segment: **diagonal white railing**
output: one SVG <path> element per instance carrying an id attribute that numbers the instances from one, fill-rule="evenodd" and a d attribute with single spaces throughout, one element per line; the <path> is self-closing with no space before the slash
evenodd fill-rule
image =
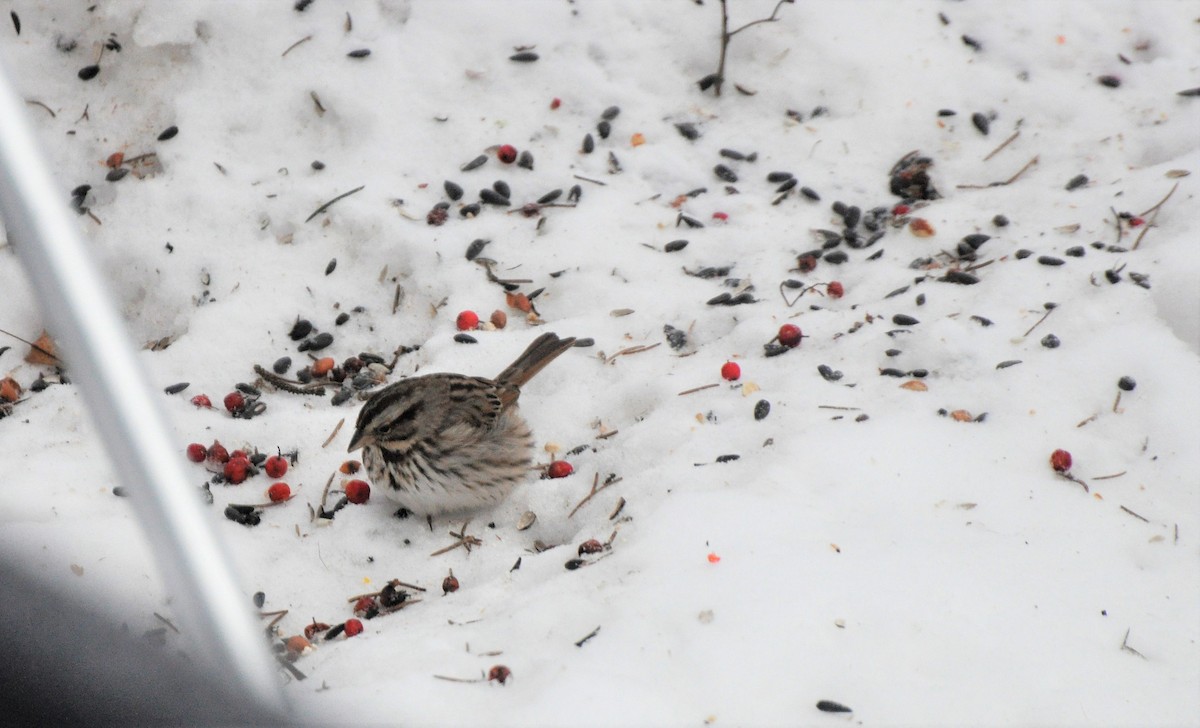
<path id="1" fill-rule="evenodd" d="M 53 182 L 26 117 L 26 107 L 17 97 L 6 75 L 0 69 L 0 214 L 10 241 L 28 273 L 41 308 L 62 351 L 116 472 L 128 490 L 142 529 L 146 533 L 176 612 L 199 655 L 237 692 L 250 693 L 264 709 L 285 714 L 278 669 L 267 650 L 263 634 L 252 618 L 249 600 L 237 584 L 231 561 L 204 512 L 198 490 L 186 480 L 181 452 L 169 435 L 168 424 L 125 328 L 82 239 L 62 191 Z"/>

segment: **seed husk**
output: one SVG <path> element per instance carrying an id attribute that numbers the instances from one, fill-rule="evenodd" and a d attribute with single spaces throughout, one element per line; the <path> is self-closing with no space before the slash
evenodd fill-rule
<path id="1" fill-rule="evenodd" d="M 522 51 L 510 56 L 509 60 L 516 62 L 526 63 L 538 61 L 539 57 L 537 53 L 530 51 Z"/>
<path id="2" fill-rule="evenodd" d="M 475 158 L 460 167 L 460 171 L 464 172 L 473 170 L 485 164 L 488 160 L 488 155 L 482 154 Z"/>

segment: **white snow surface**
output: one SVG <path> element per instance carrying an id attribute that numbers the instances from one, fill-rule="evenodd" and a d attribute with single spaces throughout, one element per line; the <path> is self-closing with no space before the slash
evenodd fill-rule
<path id="1" fill-rule="evenodd" d="M 3 59 L 28 106 L 63 192 L 92 184 L 79 224 L 138 343 L 172 337 L 169 348 L 140 353 L 155 388 L 190 381 L 184 393 L 162 397 L 182 453 L 188 442 L 300 453 L 285 479 L 298 495 L 250 529 L 221 517 L 225 504 L 264 502 L 265 473 L 239 486 L 213 485 L 212 523 L 235 556 L 247 594 L 265 592 L 267 610 L 287 609 L 280 638 L 353 617 L 347 599 L 397 579 L 429 589 L 410 608 L 366 621 L 363 635 L 322 642 L 294 664 L 308 679 L 280 678 L 298 721 L 363 725 L 1195 725 L 1200 716 L 1200 223 L 1200 99 L 1176 94 L 1200 83 L 1200 2 L 797 2 L 732 38 L 721 97 L 695 83 L 716 69 L 721 7 L 715 0 L 446 2 L 412 0 L 216 3 L 99 0 L 95 3 L 11 2 L 23 28 L 0 30 Z M 321 527 L 309 515 L 345 454 L 358 405 L 264 389 L 265 414 L 250 420 L 229 417 L 220 398 L 283 355 L 307 362 L 287 333 L 299 315 L 334 335 L 333 358 L 412 346 L 390 378 L 438 370 L 494 376 L 541 330 L 595 340 L 562 356 L 527 386 L 520 402 L 540 445 L 553 443 L 576 470 L 566 479 L 531 479 L 501 506 L 460 517 L 399 520 L 381 489 Z M 137 633 L 172 613 L 154 562 L 73 386 L 28 392 L 0 424 L 3 458 L 2 552 L 71 593 L 98 595 Z M 844 230 L 832 202 L 892 210 L 888 169 L 913 149 L 930 158 L 940 198 L 911 211 L 937 231 L 926 239 L 886 222 L 882 240 L 802 274 L 796 255 L 822 246 L 815 229 Z M 0 327 L 32 340 L 44 326 L 11 245 L 0 249 Z M 582 187 L 576 207 L 544 207 L 535 218 L 489 206 L 469 220 L 458 209 L 498 179 L 511 185 L 514 210 L 556 188 Z M 464 253 L 480 237 L 499 277 L 522 280 L 542 319 L 531 323 Z M 977 252 L 976 286 L 941 282 L 961 238 L 975 232 L 992 236 Z M 106 157 L 157 153 L 159 173 L 106 183 Z M 47 368 L 23 362 L 28 347 L 4 336 L 0 370 L 27 388 Z M 507 310 L 508 326 L 456 344 L 455 316 Z M 447 179 L 467 190 L 443 226 L 425 222 Z M 790 307 L 778 289 L 784 279 L 845 285 L 840 300 L 815 287 Z M 775 2 L 730 0 L 731 28 L 771 14 Z M 790 170 L 820 201 L 792 193 L 775 206 L 772 171 Z M 763 348 L 787 322 L 806 334 L 797 350 L 767 358 Z M 729 278 L 750 286 L 754 304 L 707 306 Z M 482 545 L 435 556 L 466 518 Z M 1090 492 L 1052 471 L 1049 454 L 1065 448 Z M 568 571 L 582 541 L 614 535 L 611 549 Z M 533 153 L 533 171 L 497 161 L 499 143 Z M 1144 214 L 1177 185 L 1172 197 L 1140 227 L 1118 226 L 1115 213 Z M 437 680 L 479 678 L 498 663 L 513 671 L 509 684 Z M 122 49 L 103 53 L 96 79 L 77 78 L 112 34 Z M 718 372 L 727 359 L 741 363 L 742 380 L 723 383 Z M 608 106 L 620 107 L 607 140 L 595 128 Z M 688 333 L 682 350 L 667 346 L 664 324 Z M 719 163 L 737 173 L 736 193 L 712 172 Z M 707 266 L 733 266 L 713 280 L 685 275 Z M 439 585 L 452 568 L 462 588 L 443 597 Z M 852 708 L 849 717 L 816 709 L 822 699 Z M 610 474 L 621 479 L 568 516 Z M 531 64 L 508 60 L 523 45 L 541 56 Z M 1138 382 L 1113 408 L 1122 375 Z M 970 121 L 977 111 L 992 119 L 986 137 Z M 363 185 L 306 223 L 322 202 Z M 755 161 L 722 158 L 723 148 L 757 154 Z M 188 402 L 203 391 L 218 407 L 207 411 Z M 817 373 L 823 363 L 844 375 L 834 383 Z M 482 153 L 488 163 L 465 173 L 459 167 Z M 676 124 L 692 123 L 701 136 L 685 140 Z M 516 529 L 525 510 L 538 516 L 532 529 Z"/>

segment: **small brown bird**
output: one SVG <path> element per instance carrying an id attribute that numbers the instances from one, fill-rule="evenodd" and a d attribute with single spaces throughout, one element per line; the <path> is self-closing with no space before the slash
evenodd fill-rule
<path id="1" fill-rule="evenodd" d="M 522 354 L 493 380 L 448 373 L 439 373 L 407 378 L 388 386 L 373 395 L 362 407 L 348 451 L 363 449 L 363 460 L 373 484 L 413 513 L 427 515 L 473 509 L 494 504 L 504 499 L 527 477 L 532 463 L 533 437 L 517 406 L 521 386 L 574 344 L 575 338 L 561 339 L 551 332 L 537 337 Z"/>

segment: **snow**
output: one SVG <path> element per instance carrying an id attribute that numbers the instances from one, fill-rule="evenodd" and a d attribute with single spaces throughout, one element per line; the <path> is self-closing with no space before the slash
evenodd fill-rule
<path id="1" fill-rule="evenodd" d="M 214 485 L 213 523 L 236 557 L 247 592 L 264 591 L 267 609 L 287 609 L 280 635 L 353 617 L 347 599 L 396 579 L 428 588 L 410 608 L 368 621 L 363 635 L 323 642 L 295 664 L 309 678 L 284 685 L 299 721 L 441 725 L 828 725 L 848 719 L 816 710 L 818 700 L 840 701 L 862 725 L 1190 725 L 1200 716 L 1200 427 L 1200 257 L 1195 246 L 1200 100 L 1175 94 L 1197 84 L 1196 2 L 799 2 L 732 38 L 722 97 L 696 88 L 716 64 L 720 14 L 717 2 L 413 2 L 215 3 L 100 2 L 94 5 L 21 2 L 21 34 L 3 28 L 2 58 L 29 106 L 63 190 L 93 184 L 80 224 L 139 343 L 172 337 L 169 348 L 140 354 L 157 387 L 190 381 L 183 394 L 163 397 L 179 441 L 300 452 L 286 479 L 299 496 L 249 529 L 220 517 L 225 504 L 263 502 L 265 474 L 238 486 Z M 245 421 L 220 412 L 220 397 L 284 354 L 303 362 L 287 333 L 298 315 L 335 335 L 334 358 L 418 345 L 392 377 L 443 370 L 494 376 L 542 329 L 596 340 L 559 358 L 526 387 L 520 402 L 540 444 L 555 443 L 577 472 L 565 480 L 534 479 L 496 508 L 455 518 L 397 520 L 381 491 L 320 527 L 308 515 L 343 459 L 358 407 L 267 389 L 265 415 Z M 53 386 L 24 398 L 0 424 L 5 475 L 0 550 L 73 594 L 108 594 L 110 609 L 137 632 L 172 612 L 148 549 L 72 387 Z M 820 247 L 810 230 L 843 228 L 830 203 L 893 207 L 887 170 L 913 149 L 931 158 L 940 199 L 913 211 L 936 229 L 929 239 L 892 226 L 878 243 L 806 274 L 794 271 L 797 254 Z M 579 183 L 578 207 L 542 209 L 542 220 L 486 207 L 477 218 L 425 224 L 447 178 L 466 188 L 465 203 L 498 178 L 512 185 L 514 207 Z M 33 340 L 43 326 L 11 247 L 0 248 L 0 327 Z M 993 236 L 979 250 L 978 285 L 951 285 L 908 266 L 978 232 Z M 531 326 L 463 252 L 480 237 L 499 277 L 526 279 L 545 326 Z M 681 272 L 728 264 L 759 301 L 738 307 L 704 305 L 729 287 Z M 461 309 L 508 312 L 505 330 L 475 332 L 478 345 L 455 344 L 454 318 Z M 157 152 L 162 171 L 105 183 L 105 158 Z M 789 308 L 776 289 L 787 279 L 845 284 L 841 300 L 811 292 Z M 27 388 L 45 368 L 23 363 L 24 344 L 6 339 L 0 369 Z M 773 170 L 789 170 L 822 198 L 774 200 Z M 1135 251 L 1142 228 L 1116 228 L 1113 212 L 1146 212 L 1178 184 Z M 786 321 L 805 330 L 799 349 L 765 358 L 763 347 Z M 580 542 L 617 532 L 610 551 L 568 571 Z M 730 27 L 770 15 L 774 2 L 734 0 Z M 1048 456 L 1066 448 L 1091 492 L 1054 474 Z M 492 151 L 503 142 L 534 153 L 534 171 L 500 164 Z M 476 679 L 497 663 L 513 670 L 509 684 L 446 682 L 433 675 Z M 465 521 L 483 545 L 435 556 Z M 104 52 L 95 80 L 77 78 L 112 33 L 123 50 Z M 721 162 L 738 173 L 735 196 L 711 172 Z M 610 105 L 621 107 L 607 140 L 594 127 Z M 664 324 L 688 332 L 681 352 L 666 345 Z M 929 370 L 926 378 L 879 376 L 883 367 Z M 593 484 L 621 477 L 568 518 Z M 725 360 L 742 364 L 740 383 L 719 379 Z M 443 597 L 438 587 L 451 568 L 463 588 Z M 522 45 L 541 55 L 535 64 L 507 60 Z M 754 163 L 719 157 L 722 147 L 759 155 Z M 974 112 L 995 116 L 985 137 L 971 123 Z M 201 391 L 219 405 L 214 412 L 188 404 Z M 324 201 L 364 186 L 306 223 Z M 1121 375 L 1138 381 L 1113 408 Z M 674 124 L 693 123 L 703 136 L 689 142 Z M 679 211 L 705 223 L 701 230 L 676 225 Z M 965 410 L 982 421 L 960 422 L 937 411 Z M 458 168 L 481 153 L 490 161 L 470 173 Z M 1011 185 L 960 189 L 1008 179 L 1037 158 Z M 837 383 L 821 378 L 820 363 L 844 373 Z M 515 528 L 525 510 L 538 515 L 529 531 Z M 759 398 L 772 403 L 765 420 L 752 417 Z M 631 346 L 660 346 L 603 360 Z"/>

